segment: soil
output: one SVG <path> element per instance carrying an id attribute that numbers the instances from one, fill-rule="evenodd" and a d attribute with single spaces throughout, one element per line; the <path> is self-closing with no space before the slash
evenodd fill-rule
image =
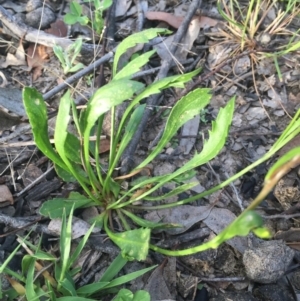
<path id="1" fill-rule="evenodd" d="M 300 60 L 299 49 L 294 49 L 278 56 L 276 61 L 270 54 L 277 53 L 289 44 L 291 38 L 298 42 L 299 6 L 285 17 L 291 16 L 290 20 L 281 27 L 275 21 L 284 3 L 276 3 L 270 7 L 264 0 L 259 15 L 262 20 L 252 39 L 247 37 L 244 47 L 228 26 L 218 11 L 216 1 L 202 2 L 184 36 L 186 49 L 175 52 L 176 64 L 170 66 L 168 75 L 191 71 L 201 66 L 202 72 L 184 89 L 169 89 L 162 93 L 159 101 L 154 105 L 138 144 L 129 156 L 134 166 L 141 162 L 155 145 L 165 127 L 166 117 L 178 99 L 188 90 L 207 87 L 211 89 L 211 101 L 203 113 L 184 126 L 149 166 L 155 175 L 169 174 L 186 163 L 197 152 L 201 151 L 204 141 L 220 109 L 226 105 L 231 98 L 235 96 L 235 107 L 233 119 L 225 146 L 217 156 L 207 164 L 199 167 L 191 180 L 198 184 L 190 190 L 161 202 L 166 203 L 184 199 L 210 189 L 234 175 L 266 154 L 300 108 L 299 64 Z M 175 258 L 167 258 L 151 251 L 146 262 L 134 262 L 127 265 L 121 273 L 126 274 L 157 263 L 159 267 L 153 272 L 126 285 L 131 290 L 145 289 L 151 293 L 151 300 L 296 300 L 300 300 L 299 288 L 300 256 L 299 249 L 300 234 L 299 190 L 300 172 L 299 165 L 281 179 L 273 190 L 257 209 L 273 236 L 267 244 L 251 234 L 246 237 L 233 239 L 217 248 L 193 255 Z M 69 78 L 70 74 L 65 75 L 59 61 L 53 53 L 51 46 L 39 44 L 39 54 L 32 61 L 24 56 L 35 43 L 19 37 L 2 20 L 0 58 L 2 84 L 0 92 L 0 263 L 17 247 L 16 235 L 25 236 L 31 228 L 30 240 L 36 244 L 42 235 L 42 248 L 55 253 L 58 247 L 55 238 L 61 232 L 48 227 L 50 220 L 41 218 L 38 210 L 44 201 L 57 197 L 67 197 L 71 191 L 81 191 L 77 183 L 65 183 L 57 175 L 50 162 L 35 146 L 26 113 L 22 103 L 22 87 L 33 86 L 44 95 Z M 183 229 L 153 232 L 152 243 L 170 249 L 184 249 L 201 244 L 211 239 L 222 230 L 251 203 L 263 186 L 264 178 L 271 166 L 292 147 L 300 146 L 299 134 L 270 159 L 247 173 L 223 189 L 187 205 L 166 212 L 156 211 L 153 217 L 144 212 L 140 216 L 153 220 L 161 220 L 162 213 L 169 217 L 168 222 L 182 223 Z M 191 5 L 187 2 L 162 1 L 118 2 L 113 18 L 109 18 L 111 9 L 103 15 L 108 29 L 98 57 L 105 55 L 127 36 L 143 29 L 163 26 L 176 32 Z M 71 26 L 54 22 L 61 19 L 70 10 L 70 1 L 49 0 L 44 3 L 49 13 L 41 17 L 43 10 L 41 5 L 28 7 L 40 1 L 10 1 L 2 0 L 0 6 L 15 17 L 14 22 L 23 22 L 36 30 L 48 29 L 56 27 L 58 31 L 67 30 L 66 40 L 80 36 L 90 42 L 96 35 L 91 29 L 78 23 Z M 100 229 L 92 234 L 82 255 L 83 273 L 77 281 L 81 285 L 97 281 L 119 250 Z M 111 63 L 108 61 L 89 75 L 76 80 L 72 85 L 76 105 L 84 105 L 99 85 L 111 80 Z M 60 90 L 48 99 L 49 134 L 52 138 L 59 101 L 65 90 Z M 154 56 L 147 65 L 148 69 L 160 67 L 163 60 L 170 56 L 166 48 L 172 46 L 172 39 L 161 43 L 156 40 L 158 55 Z M 79 210 L 74 213 L 84 224 L 81 229 L 88 229 L 85 220 L 99 213 L 95 207 Z M 23 249 L 10 264 L 11 269 L 19 272 Z M 85 55 L 91 48 L 87 46 L 79 59 L 86 65 L 91 65 L 92 55 Z M 169 15 L 148 15 L 148 19 L 139 17 L 141 10 L 151 12 L 161 11 Z M 156 76 L 149 74 L 140 78 L 147 84 L 151 84 Z M 176 187 L 172 183 L 161 188 L 160 194 L 170 191 Z M 244 13 L 250 3 L 238 0 L 241 9 Z M 123 171 L 131 167 L 123 159 L 119 167 Z M 108 157 L 109 143 L 101 155 L 104 162 Z M 110 118 L 106 117 L 105 134 L 108 142 L 109 122 Z M 122 116 L 125 105 L 116 111 L 118 116 Z M 84 13 L 88 15 L 90 10 L 88 5 L 84 5 Z M 272 21 L 278 25 L 270 29 Z M 268 12 L 262 19 L 263 9 Z"/>

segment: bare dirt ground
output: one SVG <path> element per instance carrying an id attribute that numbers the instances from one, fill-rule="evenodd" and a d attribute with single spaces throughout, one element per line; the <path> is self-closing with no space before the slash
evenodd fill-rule
<path id="1" fill-rule="evenodd" d="M 0 66 L 1 70 L 0 107 L 0 263 L 17 247 L 16 234 L 23 235 L 35 225 L 31 237 L 35 243 L 43 232 L 43 248 L 56 252 L 55 233 L 48 228 L 49 220 L 39 217 L 39 208 L 44 201 L 78 190 L 77 185 L 62 182 L 51 167 L 51 162 L 39 152 L 34 143 L 22 101 L 22 87 L 31 85 L 43 94 L 48 103 L 49 125 L 51 134 L 60 99 L 65 89 L 53 90 L 70 78 L 71 74 L 65 75 L 59 61 L 51 50 L 55 43 L 65 48 L 77 37 L 82 36 L 86 42 L 79 60 L 86 66 L 91 66 L 93 57 L 96 60 L 108 54 L 120 41 L 134 32 L 153 27 L 165 27 L 175 32 L 180 31 L 183 20 L 189 13 L 195 2 L 162 0 L 158 1 L 115 1 L 114 10 L 110 9 L 104 14 L 106 30 L 102 39 L 90 28 L 79 24 L 67 25 L 61 20 L 70 9 L 70 1 L 1 1 L 0 3 Z M 165 202 L 181 199 L 212 188 L 263 156 L 272 146 L 300 107 L 299 56 L 298 48 L 277 57 L 278 69 L 271 55 L 289 43 L 291 38 L 298 42 L 299 11 L 288 13 L 275 27 L 274 22 L 285 6 L 271 1 L 263 1 L 258 17 L 262 19 L 252 38 L 247 39 L 243 48 L 239 36 L 234 34 L 218 11 L 216 1 L 198 1 L 200 5 L 194 12 L 176 52 L 171 54 L 169 50 L 173 42 L 173 35 L 165 40 L 151 43 L 157 52 L 146 67 L 154 72 L 140 77 L 147 85 L 153 81 L 163 62 L 173 57 L 166 74 L 172 75 L 202 67 L 202 72 L 185 88 L 207 87 L 211 89 L 212 97 L 210 105 L 184 127 L 151 165 L 154 175 L 168 174 L 183 164 L 202 148 L 204 138 L 218 112 L 231 98 L 235 96 L 235 112 L 226 144 L 218 156 L 208 164 L 198 168 L 194 178 L 199 184 L 191 190 Z M 131 290 L 144 289 L 150 292 L 152 300 L 297 300 L 300 270 L 299 241 L 299 176 L 299 166 L 284 177 L 258 209 L 273 236 L 267 243 L 252 236 L 232 240 L 217 249 L 181 258 L 169 258 L 150 252 L 148 263 L 134 263 L 124 267 L 123 274 L 154 263 L 160 266 L 152 274 L 128 284 Z M 248 205 L 261 189 L 264 177 L 272 164 L 292 147 L 300 145 L 299 135 L 287 146 L 280 150 L 276 156 L 252 170 L 225 188 L 195 202 L 164 212 L 142 213 L 149 220 L 159 220 L 163 214 L 172 222 L 182 223 L 185 230 L 154 233 L 152 239 L 155 244 L 172 249 L 182 249 L 200 244 L 221 231 Z M 170 89 L 159 96 L 136 147 L 130 149 L 130 157 L 135 165 L 148 153 L 165 124 L 167 114 L 183 91 L 179 89 Z M 85 273 L 77 283 L 93 282 L 119 251 L 116 247 L 99 234 L 94 234 L 82 259 Z M 111 57 L 94 69 L 88 74 L 69 81 L 76 104 L 83 105 L 97 88 L 111 79 Z M 21 253 L 17 255 L 11 266 L 17 271 L 20 267 Z M 201 207 L 210 205 L 211 209 L 209 216 L 201 214 Z M 248 2 L 238 1 L 242 12 L 246 13 Z M 83 13 L 89 16 L 92 7 L 86 2 Z M 89 213 L 78 211 L 75 215 L 84 220 Z M 120 166 L 123 170 L 130 169 L 125 160 Z M 174 189 L 171 185 L 161 189 L 166 191 Z M 107 156 L 108 149 L 103 151 L 103 157 Z M 55 36 L 50 40 L 47 35 Z"/>

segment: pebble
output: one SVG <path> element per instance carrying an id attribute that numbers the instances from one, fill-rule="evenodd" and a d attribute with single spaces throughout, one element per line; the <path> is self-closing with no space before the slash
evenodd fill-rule
<path id="1" fill-rule="evenodd" d="M 243 255 L 243 261 L 245 268 L 246 273 L 248 278 L 256 282 L 266 284 L 275 282 L 282 277 L 287 270 L 294 256 L 294 251 L 286 245 L 281 241 L 275 240 L 273 241 L 264 241 L 254 248 L 250 248 L 245 251 Z"/>

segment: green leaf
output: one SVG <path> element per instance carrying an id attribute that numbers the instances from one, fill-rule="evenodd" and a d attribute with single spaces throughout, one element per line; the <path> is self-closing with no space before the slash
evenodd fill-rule
<path id="1" fill-rule="evenodd" d="M 157 51 L 155 50 L 151 50 L 153 51 L 150 51 L 138 56 L 138 57 L 131 61 L 123 68 L 119 71 L 113 79 L 115 80 L 122 79 L 128 79 L 135 73 L 141 70 L 140 69 L 140 68 L 149 62 L 150 57 Z"/>
<path id="2" fill-rule="evenodd" d="M 64 289 L 72 296 L 77 296 L 75 288 L 75 284 L 72 278 L 68 274 L 68 277 L 67 274 L 69 273 L 65 274 L 66 277 L 59 281 L 59 285 Z"/>
<path id="3" fill-rule="evenodd" d="M 87 118 L 84 121 L 86 122 L 83 127 L 85 130 L 84 134 L 88 133 L 89 135 L 91 129 L 100 116 L 110 110 L 114 106 L 119 104 L 125 100 L 130 98 L 136 92 L 145 86 L 141 83 L 130 80 L 123 79 L 121 80 L 111 81 L 110 83 L 97 90 L 90 100 L 87 106 L 86 113 L 83 115 Z"/>
<path id="4" fill-rule="evenodd" d="M 56 299 L 56 301 L 95 301 L 95 299 L 91 299 L 82 297 L 70 296 L 66 296 L 68 297 L 61 297 Z"/>
<path id="5" fill-rule="evenodd" d="M 144 31 L 133 34 L 126 38 L 119 44 L 115 53 L 113 68 L 113 78 L 115 77 L 119 60 L 122 54 L 124 54 L 129 48 L 133 47 L 137 44 L 142 43 L 146 43 L 151 39 L 155 38 L 158 34 L 167 34 L 171 33 L 171 32 L 165 29 L 159 28 L 153 28 L 145 30 Z"/>
<path id="6" fill-rule="evenodd" d="M 50 217 L 52 219 L 61 217 L 64 209 L 65 209 L 67 217 L 71 211 L 71 210 L 74 205 L 74 209 L 75 209 L 88 206 L 93 204 L 95 203 L 91 200 L 80 194 L 76 192 L 71 192 L 68 198 L 69 199 L 62 198 L 58 198 L 51 200 L 49 200 L 43 203 L 40 209 L 40 214 Z"/>
<path id="7" fill-rule="evenodd" d="M 138 225 L 142 227 L 153 229 L 157 229 L 182 228 L 183 226 L 179 224 L 161 223 L 154 222 L 147 220 L 141 218 L 130 212 L 126 210 L 122 210 L 122 214 L 123 213 L 129 217 L 134 222 Z"/>
<path id="8" fill-rule="evenodd" d="M 34 285 L 34 273 L 35 263 L 35 259 L 31 257 L 30 259 L 28 256 L 28 269 L 26 275 L 26 281 L 25 285 L 26 291 L 26 296 L 27 300 L 39 300 L 37 293 L 35 292 Z"/>
<path id="9" fill-rule="evenodd" d="M 200 114 L 201 110 L 209 103 L 211 96 L 209 93 L 209 89 L 204 88 L 202 89 L 196 89 L 180 99 L 172 109 L 166 124 L 164 132 L 159 142 L 153 151 L 149 155 L 136 169 L 144 167 L 156 157 L 160 153 L 163 148 L 171 139 L 177 132 L 179 128 L 196 115 Z"/>
<path id="10" fill-rule="evenodd" d="M 62 168 L 69 172 L 69 170 L 53 148 L 50 142 L 48 135 L 48 121 L 46 105 L 44 101 L 43 97 L 35 88 L 25 87 L 23 90 L 23 100 L 25 109 L 32 127 L 33 135 L 37 146 L 44 154 L 47 157 L 56 164 Z"/>
<path id="11" fill-rule="evenodd" d="M 111 232 L 105 222 L 105 230 L 108 235 L 114 243 L 120 247 L 122 255 L 125 259 L 130 260 L 145 260 L 148 254 L 150 235 L 151 232 L 150 229 L 138 229 L 127 231 L 121 233 L 117 233 Z"/>
<path id="12" fill-rule="evenodd" d="M 220 109 L 219 113 L 215 122 L 213 122 L 208 141 L 206 141 L 202 150 L 199 154 L 194 155 L 194 157 L 183 166 L 175 171 L 171 174 L 168 174 L 151 179 L 145 181 L 141 183 L 133 188 L 129 190 L 128 194 L 133 193 L 135 189 L 136 189 L 152 182 L 157 182 L 157 179 L 161 179 L 158 183 L 150 189 L 134 198 L 128 201 L 121 204 L 122 198 L 121 198 L 111 206 L 108 208 L 115 208 L 113 209 L 121 208 L 131 203 L 144 198 L 148 195 L 157 190 L 158 188 L 182 174 L 199 166 L 206 163 L 210 160 L 214 158 L 222 148 L 224 146 L 228 132 L 229 126 L 231 122 L 233 114 L 234 108 L 234 97 L 228 103 L 225 108 Z M 154 157 L 157 151 L 156 148 L 148 157 L 148 158 L 139 165 L 136 169 L 140 168 L 144 166 L 149 162 L 149 157 Z M 171 135 L 173 129 L 169 129 L 168 125 L 177 126 L 172 124 L 176 123 L 174 122 L 168 123 L 168 119 L 165 132 L 171 132 Z M 161 142 L 164 138 L 164 136 L 172 136 L 167 134 L 168 135 L 163 134 L 163 136 L 158 144 L 157 148 L 161 149 Z M 172 119 L 175 117 L 172 115 Z M 170 114 L 169 119 L 171 118 Z M 126 196 L 125 194 L 123 198 Z M 196 101 L 197 104 L 197 98 Z"/>
<path id="13" fill-rule="evenodd" d="M 83 238 L 82 238 L 80 242 L 77 246 L 71 257 L 68 260 L 68 269 L 70 269 L 75 261 L 77 260 L 82 251 L 85 246 L 87 241 L 95 226 L 95 222 L 85 234 Z"/>
<path id="14" fill-rule="evenodd" d="M 59 285 L 62 284 L 63 280 L 65 279 L 65 275 L 68 269 L 68 263 L 70 255 L 71 246 L 72 234 L 72 222 L 74 207 L 74 203 L 73 205 L 68 218 L 68 222 L 66 222 L 66 213 L 64 209 L 62 216 L 61 232 L 60 243 L 59 242 L 60 250 L 60 259 L 61 269 L 58 281 Z M 68 285 L 68 283 L 65 284 Z"/>
<path id="15" fill-rule="evenodd" d="M 272 179 L 273 174 L 280 169 L 283 165 L 292 160 L 293 160 L 293 158 L 300 156 L 300 147 L 296 147 L 288 152 L 279 159 L 278 160 L 269 170 L 266 176 L 265 177 L 265 181 L 268 181 L 271 177 Z"/>
<path id="16" fill-rule="evenodd" d="M 118 150 L 113 162 L 111 162 L 110 167 L 108 172 L 108 176 L 110 176 L 119 160 L 126 147 L 131 140 L 134 134 L 135 134 L 138 127 L 142 118 L 146 105 L 144 104 L 145 105 L 140 105 L 136 108 L 132 114 L 123 134 Z M 116 147 L 116 145 L 119 141 L 116 140 L 115 143 L 116 144 L 112 147 Z"/>
<path id="17" fill-rule="evenodd" d="M 53 50 L 55 54 L 59 60 L 61 64 L 63 67 L 64 69 L 66 65 L 65 54 L 62 47 L 57 45 L 54 45 L 53 48 Z"/>
<path id="18" fill-rule="evenodd" d="M 169 77 L 163 79 L 153 83 L 144 89 L 141 93 L 137 95 L 134 99 L 129 105 L 125 111 L 122 118 L 120 122 L 116 140 L 119 141 L 125 124 L 128 118 L 131 114 L 133 109 L 141 100 L 154 94 L 159 93 L 164 89 L 166 89 L 170 87 L 184 87 L 184 83 L 189 81 L 191 80 L 193 76 L 197 75 L 200 71 L 200 69 L 198 69 L 194 71 L 186 74 Z"/>
<path id="19" fill-rule="evenodd" d="M 113 280 L 105 287 L 106 289 L 109 288 L 115 287 L 129 282 L 143 275 L 156 267 L 158 265 L 136 271 L 125 275 L 117 278 Z"/>
<path id="20" fill-rule="evenodd" d="M 183 184 L 175 188 L 169 192 L 160 196 L 148 197 L 145 199 L 148 201 L 159 201 L 164 200 L 166 199 L 174 196 L 187 191 L 199 184 L 196 182 L 192 182 L 190 183 Z"/>
<path id="21" fill-rule="evenodd" d="M 100 291 L 103 290 L 104 287 L 110 283 L 108 282 L 95 282 L 97 283 L 92 283 L 81 287 L 76 291 L 78 295 L 87 296 L 91 296 L 91 295 Z"/>
<path id="22" fill-rule="evenodd" d="M 72 13 L 73 14 L 77 16 L 80 16 L 82 12 L 82 8 L 80 4 L 74 1 L 73 0 L 70 4 L 70 10 Z"/>
<path id="23" fill-rule="evenodd" d="M 81 63 L 79 63 L 69 69 L 70 70 L 67 72 L 72 73 L 79 71 L 79 70 L 84 68 L 85 66 Z"/>
<path id="24" fill-rule="evenodd" d="M 133 301 L 149 301 L 151 300 L 151 296 L 150 295 L 147 291 L 141 290 L 138 291 L 134 293 Z"/>
<path id="25" fill-rule="evenodd" d="M 67 132 L 67 135 L 64 146 L 64 152 L 69 160 L 73 161 L 73 162 L 81 164 L 81 158 L 80 151 L 81 147 L 79 139 L 71 133 Z"/>
<path id="26" fill-rule="evenodd" d="M 113 261 L 104 273 L 100 279 L 99 282 L 110 282 L 120 271 L 125 265 L 128 261 L 128 260 L 124 258 L 120 253 Z"/>

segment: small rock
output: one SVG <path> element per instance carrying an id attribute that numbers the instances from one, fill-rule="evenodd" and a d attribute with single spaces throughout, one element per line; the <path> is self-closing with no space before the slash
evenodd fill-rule
<path id="1" fill-rule="evenodd" d="M 26 10 L 27 12 L 31 12 L 37 9 L 38 8 L 43 6 L 43 2 L 40 0 L 29 0 L 26 5 Z"/>
<path id="2" fill-rule="evenodd" d="M 293 301 L 295 300 L 292 294 L 289 290 L 288 287 L 285 287 L 277 283 L 275 284 L 270 284 L 264 285 L 254 289 L 253 291 L 253 295 L 261 300 L 283 301 Z"/>
<path id="3" fill-rule="evenodd" d="M 276 281 L 281 278 L 286 271 L 294 256 L 294 251 L 290 248 L 285 245 L 282 241 L 265 241 L 261 243 L 261 244 L 254 248 L 246 250 L 243 255 L 243 262 L 245 266 L 245 270 L 248 278 L 256 282 L 263 283 L 271 283 Z"/>
<path id="4" fill-rule="evenodd" d="M 43 29 L 47 27 L 56 20 L 56 16 L 52 10 L 50 8 L 46 7 L 40 7 L 33 11 L 26 14 L 26 19 L 25 23 L 29 26 L 38 29 L 38 28 Z"/>

